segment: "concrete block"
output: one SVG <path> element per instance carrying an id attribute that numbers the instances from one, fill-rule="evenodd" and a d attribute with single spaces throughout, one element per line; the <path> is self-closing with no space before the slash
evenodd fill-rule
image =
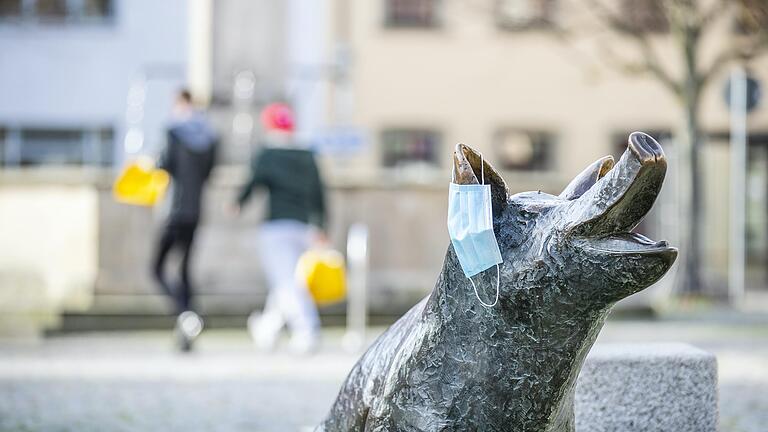
<path id="1" fill-rule="evenodd" d="M 40 336 L 44 328 L 54 320 L 50 299 L 47 292 L 45 282 L 37 271 L 4 268 L 0 265 L 0 338 L 14 338 L 33 339 Z"/>
<path id="2" fill-rule="evenodd" d="M 575 399 L 576 431 L 581 432 L 716 432 L 718 424 L 717 383 L 717 364 L 714 355 L 686 344 L 670 343 L 652 344 L 597 344 L 589 355 L 578 379 Z"/>

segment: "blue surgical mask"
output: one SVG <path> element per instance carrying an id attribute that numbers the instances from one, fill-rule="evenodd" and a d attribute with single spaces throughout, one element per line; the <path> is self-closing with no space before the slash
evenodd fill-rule
<path id="1" fill-rule="evenodd" d="M 451 182 L 449 190 L 449 200 L 447 226 L 453 247 L 463 271 L 472 284 L 478 301 L 485 307 L 492 307 L 498 302 L 499 292 L 499 264 L 503 262 L 493 229 L 492 214 L 491 188 L 489 184 L 484 184 L 483 160 L 481 154 L 481 184 L 462 185 Z M 475 284 L 471 277 L 495 265 L 497 270 L 496 289 L 496 295 L 493 303 L 485 303 L 480 298 Z"/>

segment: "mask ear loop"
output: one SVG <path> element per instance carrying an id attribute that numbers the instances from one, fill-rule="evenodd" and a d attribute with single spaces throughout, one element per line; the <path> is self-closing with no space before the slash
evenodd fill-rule
<path id="1" fill-rule="evenodd" d="M 496 293 L 494 302 L 490 304 L 483 302 L 478 293 L 477 287 L 471 277 L 468 278 L 473 286 L 474 292 L 477 299 L 481 305 L 487 308 L 492 308 L 498 303 L 500 291 L 500 273 L 499 266 L 500 265 L 496 264 L 497 274 Z"/>
<path id="2" fill-rule="evenodd" d="M 481 184 L 484 184 L 484 161 L 482 153 L 480 153 L 481 161 Z"/>

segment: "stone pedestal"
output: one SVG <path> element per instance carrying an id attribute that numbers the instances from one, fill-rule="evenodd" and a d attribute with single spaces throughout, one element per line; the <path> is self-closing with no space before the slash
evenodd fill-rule
<path id="1" fill-rule="evenodd" d="M 659 343 L 655 344 L 597 344 L 589 355 L 578 379 L 575 402 L 576 430 L 582 432 L 716 432 L 718 421 L 717 390 L 717 364 L 714 355 L 685 344 Z"/>

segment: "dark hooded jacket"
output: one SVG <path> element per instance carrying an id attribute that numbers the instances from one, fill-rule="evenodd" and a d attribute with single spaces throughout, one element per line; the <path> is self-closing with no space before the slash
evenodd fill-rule
<path id="1" fill-rule="evenodd" d="M 214 164 L 218 138 L 216 133 L 202 113 L 195 113 L 186 118 L 173 121 L 168 127 L 167 145 L 160 159 L 158 166 L 169 172 L 173 180 L 173 188 L 172 205 L 169 217 L 170 223 L 197 223 L 200 217 L 203 188 L 210 174 Z"/>
<path id="2" fill-rule="evenodd" d="M 309 150 L 298 148 L 271 148 L 267 147 L 260 151 L 253 160 L 250 180 L 243 187 L 238 199 L 240 206 L 244 205 L 249 198 L 254 188 L 263 187 L 269 191 L 269 207 L 267 220 L 294 220 L 314 225 L 325 230 L 326 221 L 324 191 L 324 187 L 313 153 Z"/>

